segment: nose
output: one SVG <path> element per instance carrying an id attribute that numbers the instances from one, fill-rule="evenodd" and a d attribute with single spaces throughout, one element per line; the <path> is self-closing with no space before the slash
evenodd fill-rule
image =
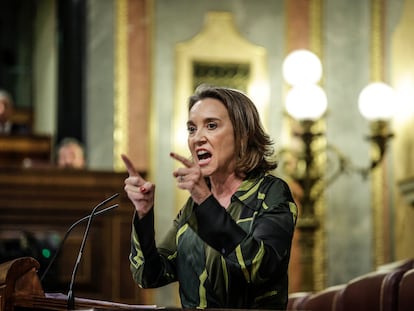
<path id="1" fill-rule="evenodd" d="M 201 128 L 199 129 L 198 129 L 192 138 L 193 138 L 193 140 L 196 144 L 200 144 L 206 142 L 205 128 Z"/>

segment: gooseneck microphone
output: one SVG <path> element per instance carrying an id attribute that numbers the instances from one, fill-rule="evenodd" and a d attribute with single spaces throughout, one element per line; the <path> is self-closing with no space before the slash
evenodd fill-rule
<path id="1" fill-rule="evenodd" d="M 70 283 L 68 292 L 67 309 L 72 311 L 75 307 L 75 297 L 73 291 L 73 287 L 76 275 L 80 262 L 86 242 L 86 241 L 92 221 L 92 220 L 96 213 L 97 209 L 109 202 L 119 195 L 119 193 L 116 193 L 110 197 L 100 203 L 94 207 L 91 213 L 88 217 L 88 221 L 83 237 L 82 241 L 74 268 L 72 272 L 71 282 Z"/>
<path id="2" fill-rule="evenodd" d="M 61 251 L 63 246 L 71 231 L 79 224 L 89 219 L 91 215 L 88 215 L 78 220 L 70 226 L 70 227 L 66 232 L 51 260 L 50 260 L 48 265 L 42 274 L 40 278 L 41 283 L 45 277 L 57 258 Z M 93 215 L 99 215 L 107 212 L 119 206 L 118 204 L 114 204 L 104 209 L 98 211 Z"/>

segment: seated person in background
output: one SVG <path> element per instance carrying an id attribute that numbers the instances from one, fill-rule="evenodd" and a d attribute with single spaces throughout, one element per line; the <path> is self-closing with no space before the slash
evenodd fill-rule
<path id="1" fill-rule="evenodd" d="M 28 128 L 24 125 L 18 124 L 12 122 L 12 115 L 14 110 L 13 107 L 13 102 L 12 98 L 10 94 L 4 90 L 0 90 L 0 135 L 24 134 L 28 134 L 29 132 Z"/>
<path id="2" fill-rule="evenodd" d="M 58 167 L 63 168 L 85 169 L 86 164 L 84 150 L 83 146 L 81 144 L 77 139 L 73 138 L 64 138 L 59 145 L 57 153 L 57 163 Z"/>

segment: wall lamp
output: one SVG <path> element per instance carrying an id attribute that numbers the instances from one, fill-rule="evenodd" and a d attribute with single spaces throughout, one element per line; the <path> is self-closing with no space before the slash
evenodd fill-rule
<path id="1" fill-rule="evenodd" d="M 362 90 L 359 96 L 359 109 L 362 115 L 370 121 L 370 134 L 365 138 L 371 143 L 373 150 L 371 162 L 367 167 L 357 167 L 336 147 L 326 142 L 325 132 L 321 123 L 327 113 L 328 101 L 324 89 L 318 84 L 322 76 L 322 65 L 318 57 L 309 50 L 295 50 L 286 57 L 283 64 L 283 75 L 285 80 L 290 86 L 285 99 L 285 106 L 287 114 L 296 122 L 293 128 L 293 136 L 299 139 L 300 146 L 299 150 L 293 150 L 282 149 L 279 155 L 281 161 L 286 164 L 282 168 L 287 175 L 300 185 L 302 192 L 299 202 L 301 210 L 301 215 L 298 222 L 301 263 L 301 277 L 302 291 L 314 291 L 314 241 L 315 233 L 319 226 L 319 219 L 315 214 L 315 206 L 325 189 L 337 179 L 343 172 L 356 172 L 366 178 L 372 170 L 380 164 L 386 151 L 387 143 L 393 135 L 390 131 L 389 122 L 392 115 L 392 108 L 394 101 L 394 93 L 391 87 L 381 82 L 370 83 Z M 326 159 L 328 152 L 333 152 L 337 161 L 336 168 L 328 175 L 320 161 L 321 157 Z M 295 163 L 293 167 L 285 157 L 288 153 Z"/>

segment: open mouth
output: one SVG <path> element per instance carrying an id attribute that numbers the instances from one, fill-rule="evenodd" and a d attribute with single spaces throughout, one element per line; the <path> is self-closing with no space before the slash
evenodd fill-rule
<path id="1" fill-rule="evenodd" d="M 209 152 L 205 150 L 199 150 L 197 153 L 197 157 L 200 163 L 201 161 L 202 163 L 208 160 L 212 157 L 212 154 Z"/>

